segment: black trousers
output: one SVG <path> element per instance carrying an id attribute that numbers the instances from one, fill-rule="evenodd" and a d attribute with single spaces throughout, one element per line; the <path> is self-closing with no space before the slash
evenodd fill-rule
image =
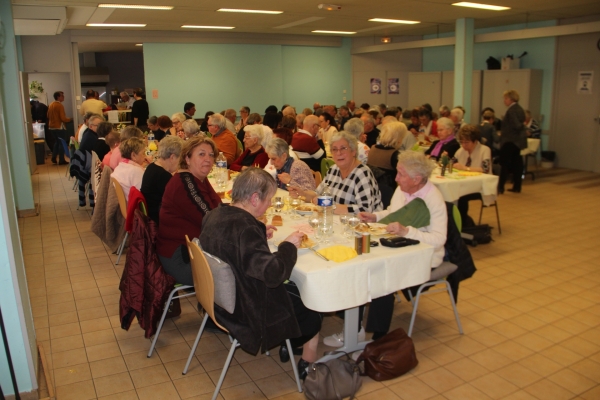
<path id="1" fill-rule="evenodd" d="M 318 312 L 308 309 L 303 303 L 300 297 L 300 294 L 295 283 L 291 281 L 289 281 L 283 285 L 286 289 L 292 302 L 293 307 L 296 319 L 300 328 L 301 336 L 296 338 L 290 338 L 290 342 L 293 348 L 300 347 L 311 339 L 320 331 L 322 322 L 322 314 Z"/>
<path id="2" fill-rule="evenodd" d="M 501 172 L 498 185 L 499 192 L 504 192 L 504 186 L 508 178 L 508 175 L 512 173 L 513 177 L 513 189 L 519 191 L 521 190 L 522 177 L 524 165 L 523 162 L 523 158 L 520 153 L 520 149 L 515 143 L 507 142 L 500 148 L 500 158 Z"/>
<path id="3" fill-rule="evenodd" d="M 65 152 L 62 143 L 60 143 L 59 138 L 64 139 L 68 146 L 70 138 L 68 134 L 67 130 L 57 129 L 50 129 L 48 130 L 53 137 L 55 141 L 53 147 L 52 156 L 52 160 L 56 160 L 58 162 L 65 162 Z"/>
<path id="4" fill-rule="evenodd" d="M 472 218 L 468 215 L 469 203 L 470 200 L 482 200 L 482 197 L 480 193 L 473 193 L 460 197 L 458 201 L 457 207 L 460 213 L 463 227 L 468 226 L 474 226 L 475 224 Z"/>
<path id="5" fill-rule="evenodd" d="M 391 323 L 395 302 L 395 296 L 393 292 L 391 294 L 381 297 L 372 300 L 367 318 L 366 331 L 383 334 L 388 333 Z"/>

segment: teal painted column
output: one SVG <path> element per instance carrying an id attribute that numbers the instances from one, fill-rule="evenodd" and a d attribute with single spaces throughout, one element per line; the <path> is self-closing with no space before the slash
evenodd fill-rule
<path id="1" fill-rule="evenodd" d="M 17 44 L 15 39 L 11 5 L 11 1 L 0 0 L 0 19 L 3 36 L 4 45 L 0 50 L 0 89 L 3 100 L 4 127 L 7 140 L 10 168 L 17 210 L 34 210 L 33 192 L 29 165 L 27 161 L 29 157 L 24 128 L 24 119 L 21 98 L 21 90 L 19 74 Z M 35 159 L 30 161 L 35 163 Z"/>
<path id="2" fill-rule="evenodd" d="M 474 34 L 474 20 L 470 18 L 463 18 L 456 20 L 456 34 L 454 76 L 454 105 L 461 105 L 468 113 L 471 109 L 473 62 Z"/>

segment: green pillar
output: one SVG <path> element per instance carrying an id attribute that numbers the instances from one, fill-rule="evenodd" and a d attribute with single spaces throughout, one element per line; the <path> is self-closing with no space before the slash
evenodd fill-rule
<path id="1" fill-rule="evenodd" d="M 0 0 L 0 19 L 4 43 L 4 47 L 0 49 L 0 92 L 3 100 L 2 109 L 4 116 L 4 126 L 8 151 L 10 170 L 16 208 L 20 211 L 34 211 L 33 191 L 29 166 L 27 162 L 29 155 L 29 150 L 26 142 L 23 110 L 21 100 L 21 90 L 17 46 L 15 38 L 11 6 L 11 2 L 6 0 Z M 35 162 L 35 159 L 30 162 Z"/>
<path id="2" fill-rule="evenodd" d="M 456 35 L 455 54 L 454 77 L 454 105 L 462 105 L 469 113 L 471 109 L 473 62 L 474 34 L 474 20 L 470 18 L 464 18 L 456 20 Z"/>

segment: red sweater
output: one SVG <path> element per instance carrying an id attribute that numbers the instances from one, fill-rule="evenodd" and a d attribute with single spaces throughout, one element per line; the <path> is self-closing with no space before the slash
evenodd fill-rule
<path id="1" fill-rule="evenodd" d="M 234 163 L 230 165 L 230 169 L 234 171 L 241 171 L 242 167 L 245 166 L 254 166 L 258 164 L 260 168 L 264 168 L 267 164 L 269 160 L 269 158 L 265 151 L 262 146 L 255 154 L 250 155 L 250 150 L 246 149 L 241 155 Z M 250 157 L 254 157 L 249 165 L 244 164 L 243 162 L 245 158 Z"/>
<path id="2" fill-rule="evenodd" d="M 191 239 L 200 236 L 203 217 L 203 213 L 198 209 L 199 206 L 193 201 L 188 191 L 184 186 L 182 175 L 181 173 L 176 173 L 166 186 L 162 201 L 159 217 L 160 222 L 158 233 L 156 248 L 158 254 L 163 257 L 171 258 L 177 248 L 185 243 L 185 234 Z M 194 180 L 200 195 L 210 210 L 216 208 L 221 202 L 221 200 L 212 187 L 208 179 L 203 182 L 194 177 Z"/>

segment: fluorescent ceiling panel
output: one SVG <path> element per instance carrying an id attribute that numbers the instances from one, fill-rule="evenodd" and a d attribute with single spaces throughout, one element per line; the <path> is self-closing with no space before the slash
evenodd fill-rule
<path id="1" fill-rule="evenodd" d="M 310 32 L 316 33 L 333 34 L 340 34 L 349 35 L 354 34 L 357 32 L 341 31 L 337 31 L 319 30 L 314 30 Z"/>
<path id="2" fill-rule="evenodd" d="M 281 14 L 284 12 L 282 11 L 259 10 L 241 9 L 234 9 L 222 8 L 217 10 L 217 11 L 222 12 L 243 13 L 247 13 L 268 14 Z"/>
<path id="3" fill-rule="evenodd" d="M 460 2 L 458 3 L 454 3 L 451 5 L 456 6 L 481 9 L 496 11 L 502 11 L 511 9 L 508 7 L 492 5 L 476 3 L 466 2 Z"/>
<path id="4" fill-rule="evenodd" d="M 393 19 L 373 18 L 367 21 L 374 22 L 392 23 L 399 24 L 418 24 L 421 22 L 419 21 L 401 20 Z"/>
<path id="5" fill-rule="evenodd" d="M 98 7 L 101 8 L 112 8 L 129 9 L 133 9 L 156 10 L 171 10 L 175 7 L 171 6 L 166 6 L 144 5 L 138 5 L 116 4 L 99 4 Z"/>
<path id="6" fill-rule="evenodd" d="M 301 25 L 319 20 L 326 18 L 324 17 L 311 17 L 293 22 L 275 27 L 273 28 L 276 29 L 283 29 Z"/>
<path id="7" fill-rule="evenodd" d="M 91 27 L 144 27 L 147 25 L 145 24 L 129 24 L 109 23 L 89 23 L 85 25 Z"/>
<path id="8" fill-rule="evenodd" d="M 233 29 L 236 27 L 218 26 L 209 26 L 189 25 L 184 25 L 180 27 L 182 28 L 201 29 Z"/>

